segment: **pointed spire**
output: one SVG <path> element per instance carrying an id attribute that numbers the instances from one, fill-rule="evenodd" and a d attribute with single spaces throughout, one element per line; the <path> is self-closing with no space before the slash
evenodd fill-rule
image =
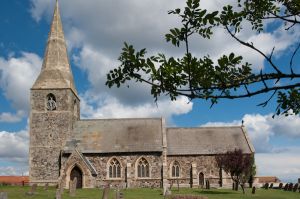
<path id="1" fill-rule="evenodd" d="M 53 89 L 68 88 L 72 89 L 75 94 L 77 93 L 74 83 L 73 77 L 68 57 L 66 44 L 64 36 L 63 28 L 60 15 L 58 0 L 56 0 L 56 4 L 48 40 L 41 72 L 39 76 L 31 89 Z"/>

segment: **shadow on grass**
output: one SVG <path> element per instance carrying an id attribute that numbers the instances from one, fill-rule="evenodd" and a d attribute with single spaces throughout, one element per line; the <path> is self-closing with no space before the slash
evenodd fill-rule
<path id="1" fill-rule="evenodd" d="M 217 191 L 210 191 L 201 190 L 197 191 L 193 191 L 199 194 L 215 195 L 219 195 L 232 194 L 237 194 L 232 192 Z"/>

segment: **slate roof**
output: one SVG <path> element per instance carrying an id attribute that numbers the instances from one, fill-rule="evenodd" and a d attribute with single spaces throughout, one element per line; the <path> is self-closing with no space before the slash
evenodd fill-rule
<path id="1" fill-rule="evenodd" d="M 245 131 L 242 127 L 211 127 L 189 128 L 167 128 L 167 155 L 209 155 L 225 153 L 227 151 L 231 151 L 235 149 L 241 149 L 245 153 L 249 154 L 254 152 L 254 148 L 249 140 Z"/>
<path id="2" fill-rule="evenodd" d="M 90 120 L 82 120 L 75 123 L 73 132 L 74 136 L 72 140 L 68 140 L 64 149 L 65 153 L 71 153 L 75 146 L 77 145 L 78 150 L 83 153 L 110 153 L 133 152 L 162 152 L 162 118 L 149 118 L 145 119 L 112 119 Z"/>

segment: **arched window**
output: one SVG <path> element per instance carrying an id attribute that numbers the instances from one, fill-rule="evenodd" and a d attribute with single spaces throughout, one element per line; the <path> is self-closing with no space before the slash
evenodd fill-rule
<path id="1" fill-rule="evenodd" d="M 137 170 L 138 172 L 138 176 L 139 178 L 143 178 L 150 177 L 149 167 L 149 163 L 148 162 L 145 158 L 141 158 L 138 162 Z"/>
<path id="2" fill-rule="evenodd" d="M 121 178 L 121 166 L 119 162 L 116 158 L 114 158 L 110 161 L 109 168 L 109 178 Z"/>
<path id="3" fill-rule="evenodd" d="M 175 161 L 172 166 L 172 170 L 171 168 L 172 172 L 172 177 L 179 177 L 180 175 L 180 166 L 178 162 L 176 161 Z"/>
<path id="4" fill-rule="evenodd" d="M 56 101 L 56 97 L 51 93 L 47 95 L 47 102 L 46 106 L 48 111 L 53 111 L 57 109 Z"/>

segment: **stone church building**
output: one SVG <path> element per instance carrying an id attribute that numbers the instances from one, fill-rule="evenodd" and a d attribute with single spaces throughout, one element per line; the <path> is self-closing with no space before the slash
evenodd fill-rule
<path id="1" fill-rule="evenodd" d="M 211 185 L 219 186 L 219 182 L 225 185 L 231 183 L 230 177 L 215 165 L 215 156 L 236 149 L 241 149 L 247 155 L 255 152 L 244 128 L 240 126 L 232 127 L 171 128 L 167 127 L 163 118 L 144 118 L 80 120 L 80 99 L 76 90 L 68 57 L 67 50 L 57 1 L 49 35 L 43 63 L 40 74 L 31 89 L 30 100 L 31 104 L 30 117 L 30 138 L 29 161 L 30 169 L 29 174 L 31 183 L 46 184 L 56 184 L 68 188 L 70 180 L 77 177 L 77 187 L 87 188 L 100 187 L 109 184 L 122 187 L 159 187 L 166 186 L 173 182 L 179 182 L 180 186 L 203 186 L 208 179 Z"/>

